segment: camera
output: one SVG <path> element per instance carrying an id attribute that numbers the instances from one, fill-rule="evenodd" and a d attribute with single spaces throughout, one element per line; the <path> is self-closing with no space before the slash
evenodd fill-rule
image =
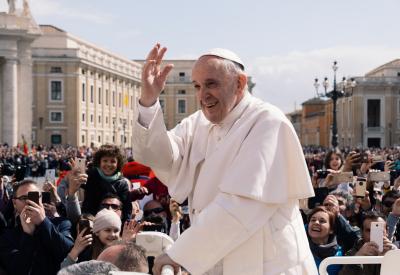
<path id="1" fill-rule="evenodd" d="M 164 233 L 168 233 L 168 229 L 167 226 L 162 217 L 158 216 L 150 215 L 152 216 L 144 217 L 143 220 L 144 221 L 152 223 L 151 225 L 145 225 L 143 229 L 143 231 L 155 231 Z"/>
<path id="2" fill-rule="evenodd" d="M 320 178 L 326 178 L 329 173 L 327 170 L 317 170 L 317 177 Z"/>

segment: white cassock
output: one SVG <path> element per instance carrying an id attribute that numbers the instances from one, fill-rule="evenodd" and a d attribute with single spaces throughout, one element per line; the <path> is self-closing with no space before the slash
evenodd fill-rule
<path id="1" fill-rule="evenodd" d="M 183 266 L 193 275 L 204 274 L 244 275 L 279 274 L 318 274 L 309 246 L 298 205 L 298 200 L 313 196 L 313 190 L 301 146 L 292 125 L 280 110 L 270 104 L 260 101 L 248 93 L 228 115 L 221 124 L 216 125 L 209 122 L 200 110 L 186 118 L 171 131 L 166 131 L 161 106 L 157 103 L 148 109 L 138 105 L 140 115 L 134 127 L 134 159 L 151 167 L 162 182 L 166 184 L 172 197 L 181 202 L 188 197 L 191 216 L 191 227 L 182 234 L 167 253 L 172 259 Z"/>

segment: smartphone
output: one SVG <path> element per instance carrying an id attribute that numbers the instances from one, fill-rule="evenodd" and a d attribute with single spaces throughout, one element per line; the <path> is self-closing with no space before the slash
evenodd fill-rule
<path id="1" fill-rule="evenodd" d="M 92 225 L 91 221 L 86 219 L 83 219 L 79 221 L 79 232 L 81 232 L 85 229 L 86 229 L 85 234 L 90 234 L 92 230 Z"/>
<path id="2" fill-rule="evenodd" d="M 42 201 L 43 205 L 45 203 L 50 204 L 51 202 L 51 196 L 50 192 L 42 192 Z"/>
<path id="3" fill-rule="evenodd" d="M 384 160 L 383 156 L 379 155 L 373 155 L 372 157 L 372 161 L 375 163 L 380 162 L 384 162 Z"/>
<path id="4" fill-rule="evenodd" d="M 355 184 L 355 196 L 358 197 L 363 198 L 365 197 L 366 189 L 366 178 L 362 178 L 358 177 Z"/>
<path id="5" fill-rule="evenodd" d="M 390 181 L 390 172 L 374 171 L 368 173 L 368 180 L 374 182 L 379 182 Z"/>
<path id="6" fill-rule="evenodd" d="M 186 215 L 184 214 L 188 215 L 189 213 L 189 208 L 186 204 L 186 206 L 182 206 L 181 208 L 182 210 L 182 214 L 183 214 Z"/>
<path id="7" fill-rule="evenodd" d="M 81 173 L 86 173 L 86 160 L 83 158 L 75 158 L 75 166 L 79 169 Z"/>
<path id="8" fill-rule="evenodd" d="M 317 170 L 317 177 L 322 179 L 328 177 L 326 176 L 330 173 L 326 170 Z"/>
<path id="9" fill-rule="evenodd" d="M 28 192 L 28 200 L 30 200 L 36 203 L 37 204 L 39 204 L 39 198 L 40 196 L 38 191 L 31 191 L 33 192 Z"/>
<path id="10" fill-rule="evenodd" d="M 45 180 L 50 182 L 54 182 L 55 180 L 55 169 L 47 169 L 45 173 Z"/>
<path id="11" fill-rule="evenodd" d="M 382 222 L 371 222 L 370 237 L 370 241 L 371 241 L 375 242 L 378 246 L 379 248 L 379 252 L 382 252 L 383 250 L 383 241 L 384 223 Z"/>
<path id="12" fill-rule="evenodd" d="M 360 153 L 361 155 L 361 163 L 368 163 L 369 162 L 368 158 L 368 154 L 366 153 Z"/>
<path id="13" fill-rule="evenodd" d="M 341 172 L 339 173 L 334 173 L 333 175 L 333 179 L 334 183 L 346 183 L 353 182 L 353 173 L 351 172 Z"/>

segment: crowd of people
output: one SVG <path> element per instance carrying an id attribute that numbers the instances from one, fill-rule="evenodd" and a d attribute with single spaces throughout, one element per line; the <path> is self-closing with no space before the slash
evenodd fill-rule
<path id="1" fill-rule="evenodd" d="M 72 274 L 95 266 L 93 260 L 110 262 L 113 266 L 111 270 L 146 272 L 151 271 L 152 258 L 147 258 L 143 248 L 135 244 L 135 237 L 139 231 L 157 231 L 169 234 L 174 241 L 190 224 L 187 212 L 175 201 L 169 197 L 167 189 L 152 172 L 150 168 L 133 161 L 126 162 L 125 153 L 119 147 L 112 145 L 103 145 L 99 148 L 60 148 L 37 148 L 26 155 L 20 148 L 9 148 L 5 146 L 1 147 L 0 168 L 1 179 L 0 190 L 0 274 Z M 54 169 L 58 180 L 46 178 L 43 184 L 39 184 L 37 175 L 26 172 L 18 178 L 16 166 L 20 165 L 28 167 L 31 159 L 40 159 L 45 165 L 44 171 Z"/>
<path id="2" fill-rule="evenodd" d="M 133 161 L 126 162 L 125 155 L 117 146 L 104 145 L 99 148 L 41 148 L 26 154 L 18 148 L 1 147 L 0 167 L 1 171 L 0 200 L 0 274 L 55 274 L 61 270 L 59 274 L 70 274 L 67 270 L 86 268 L 85 264 L 72 267 L 78 263 L 92 264 L 99 261 L 109 262 L 115 270 L 150 272 L 144 249 L 133 242 L 137 233 L 144 230 L 160 231 L 170 235 L 175 241 L 190 224 L 186 205 L 181 206 L 169 196 L 167 188 L 155 177 L 150 168 Z M 396 148 L 357 150 L 344 149 L 340 151 L 320 148 L 304 148 L 305 158 L 313 184 L 315 196 L 301 202 L 301 210 L 311 251 L 317 267 L 324 258 L 332 256 L 372 256 L 383 255 L 388 251 L 399 247 L 400 231 L 397 227 L 400 217 L 400 149 Z M 351 275 L 356 274 L 379 274 L 380 265 L 333 265 L 328 268 L 329 274 Z M 30 165 L 34 159 L 41 161 L 40 169 L 56 169 L 59 181 L 46 181 L 41 187 L 36 181 Z M 371 225 L 378 221 L 384 224 L 383 248 L 370 239 Z M 28 172 L 18 178 L 18 165 L 26 165 Z M 364 193 L 360 195 L 357 189 L 360 182 L 365 183 Z M 34 201 L 29 193 L 39 192 L 39 201 Z M 84 159 L 86 165 L 84 169 L 76 163 L 77 159 Z M 47 192 L 51 200 L 43 201 Z"/>

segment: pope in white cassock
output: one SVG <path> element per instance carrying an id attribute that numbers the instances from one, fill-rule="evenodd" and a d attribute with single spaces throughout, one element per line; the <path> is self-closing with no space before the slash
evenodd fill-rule
<path id="1" fill-rule="evenodd" d="M 179 202 L 189 199 L 191 227 L 182 234 L 170 250 L 155 260 L 154 273 L 159 274 L 162 265 L 171 264 L 176 268 L 181 265 L 192 274 L 256 275 L 267 274 L 318 274 L 308 243 L 299 209 L 299 199 L 313 196 L 313 190 L 300 144 L 292 125 L 279 109 L 252 96 L 247 89 L 247 80 L 243 63 L 237 55 L 230 51 L 222 49 L 214 49 L 199 57 L 192 70 L 192 80 L 201 109 L 183 120 L 174 129 L 167 131 L 164 123 L 162 110 L 157 98 L 165 86 L 166 78 L 174 65 L 168 64 L 161 68 L 161 62 L 167 49 L 157 44 L 150 52 L 143 67 L 142 78 L 142 90 L 137 109 L 137 121 L 134 127 L 134 142 L 133 147 L 135 159 L 151 167 L 163 183 L 167 185 L 171 196 Z"/>

